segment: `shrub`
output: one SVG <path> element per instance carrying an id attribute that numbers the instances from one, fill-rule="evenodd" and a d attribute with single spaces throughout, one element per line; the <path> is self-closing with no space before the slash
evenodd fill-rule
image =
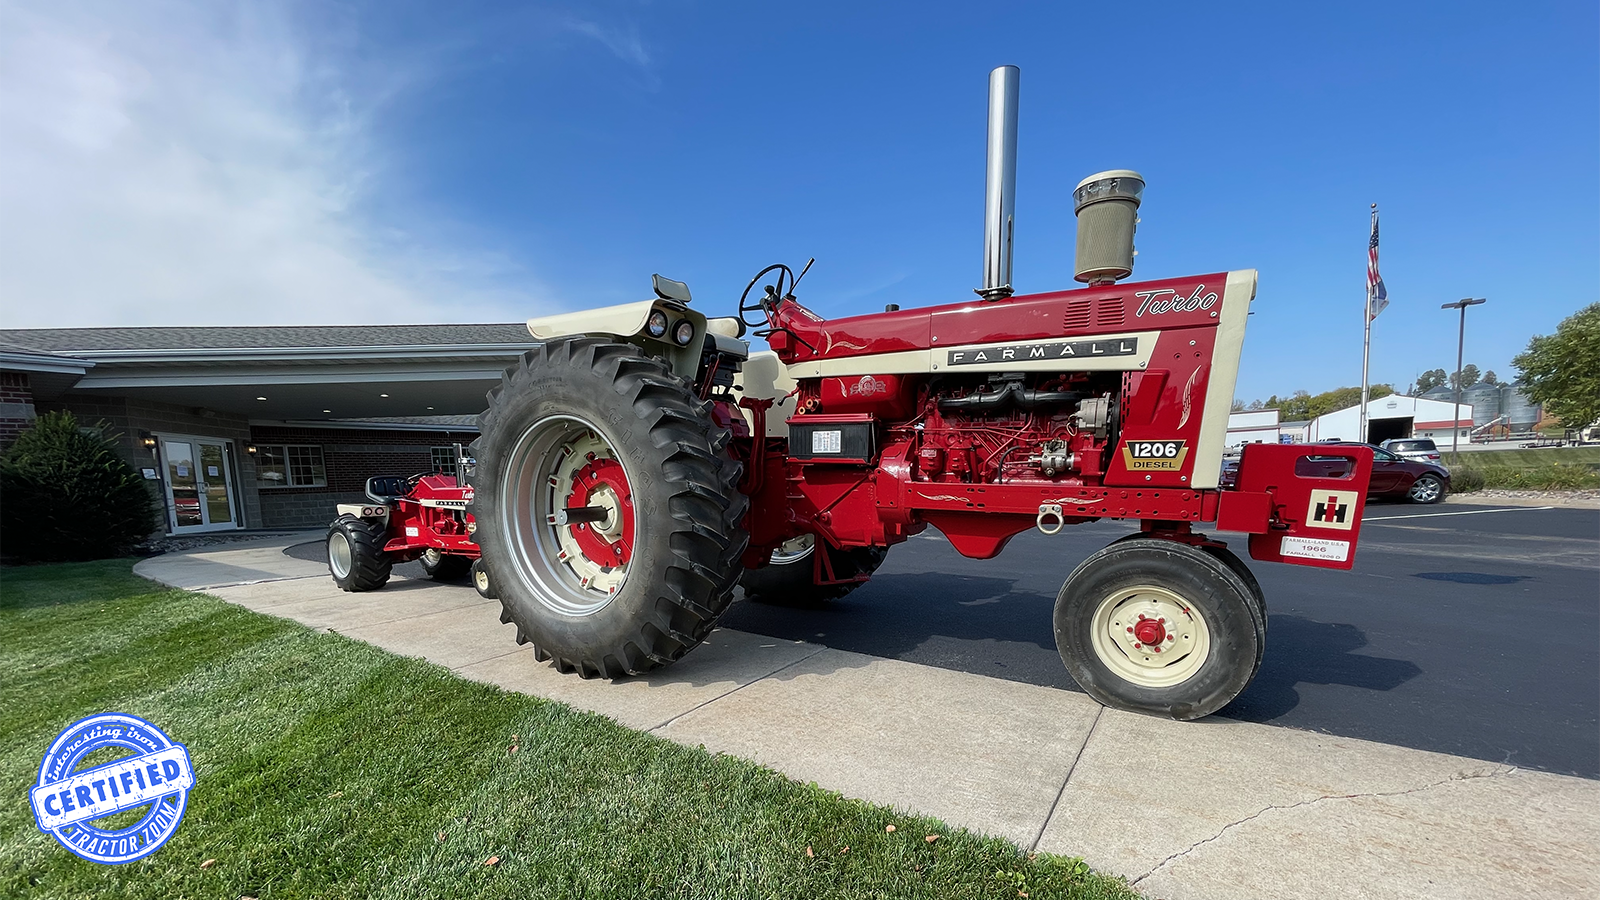
<path id="1" fill-rule="evenodd" d="M 1485 479 L 1482 472 L 1472 469 L 1457 469 L 1451 472 L 1451 490 L 1455 493 L 1469 493 L 1482 490 L 1485 486 Z"/>
<path id="2" fill-rule="evenodd" d="M 57 412 L 44 414 L 0 456 L 0 546 L 6 554 L 30 560 L 85 560 L 120 555 L 157 528 L 155 504 L 139 473 L 117 454 L 113 437 L 100 428 L 83 429 L 71 413 Z"/>
<path id="3" fill-rule="evenodd" d="M 1484 481 L 1482 487 L 1501 488 L 1508 490 L 1573 490 L 1577 488 L 1600 487 L 1600 472 L 1586 466 L 1567 466 L 1561 463 L 1551 463 L 1544 466 L 1486 466 L 1474 473 Z M 1457 472 L 1451 472 L 1451 481 L 1458 492 L 1468 489 L 1455 486 L 1461 484 Z"/>

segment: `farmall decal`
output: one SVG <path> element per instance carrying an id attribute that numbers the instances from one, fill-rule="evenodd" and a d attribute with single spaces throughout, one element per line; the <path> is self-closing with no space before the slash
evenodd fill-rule
<path id="1" fill-rule="evenodd" d="M 1186 458 L 1188 450 L 1185 440 L 1158 440 L 1156 441 L 1131 441 L 1124 443 L 1122 450 L 1126 468 L 1130 471 L 1177 471 L 1181 469 Z"/>
<path id="2" fill-rule="evenodd" d="M 1343 530 L 1349 530 L 1353 528 L 1357 498 L 1356 492 L 1336 491 L 1316 491 L 1311 495 L 1305 523 L 1310 526 Z"/>
<path id="3" fill-rule="evenodd" d="M 1137 338 L 1118 338 L 1109 340 L 1055 341 L 1023 345 L 979 347 L 947 351 L 947 365 L 952 366 L 990 364 L 1013 362 L 1137 355 Z"/>
<path id="4" fill-rule="evenodd" d="M 1190 296 L 1185 297 L 1170 289 L 1136 292 L 1135 296 L 1139 298 L 1140 302 L 1135 314 L 1137 318 L 1147 314 L 1156 315 L 1172 312 L 1191 312 L 1197 310 L 1209 310 L 1217 303 L 1218 295 L 1215 291 L 1207 292 L 1205 284 L 1196 287 Z"/>

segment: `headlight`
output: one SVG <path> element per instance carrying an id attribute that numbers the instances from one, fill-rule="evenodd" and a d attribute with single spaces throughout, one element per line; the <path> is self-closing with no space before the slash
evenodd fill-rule
<path id="1" fill-rule="evenodd" d="M 692 322 L 688 320 L 683 320 L 676 325 L 673 331 L 673 338 L 676 343 L 681 346 L 685 346 L 689 345 L 695 334 L 694 326 Z"/>
<path id="2" fill-rule="evenodd" d="M 647 319 L 646 326 L 647 333 L 654 338 L 664 338 L 668 327 L 668 319 L 664 312 L 656 310 L 650 313 Z"/>

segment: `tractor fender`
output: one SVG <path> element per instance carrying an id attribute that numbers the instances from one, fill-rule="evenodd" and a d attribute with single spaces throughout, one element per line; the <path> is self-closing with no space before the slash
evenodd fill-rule
<path id="1" fill-rule="evenodd" d="M 541 341 L 586 335 L 611 337 L 640 347 L 649 354 L 668 361 L 675 375 L 692 380 L 698 372 L 702 349 L 705 343 L 708 321 L 704 315 L 676 301 L 657 299 L 532 318 L 526 323 L 530 334 Z M 651 336 L 644 331 L 650 314 L 658 309 L 667 315 L 668 323 L 667 336 L 660 339 Z M 679 346 L 670 339 L 673 329 L 685 318 L 694 324 L 694 337 L 687 346 Z"/>
<path id="2" fill-rule="evenodd" d="M 371 503 L 363 504 L 341 503 L 336 505 L 336 516 L 349 515 L 359 519 L 388 518 L 390 511 L 389 506 Z"/>

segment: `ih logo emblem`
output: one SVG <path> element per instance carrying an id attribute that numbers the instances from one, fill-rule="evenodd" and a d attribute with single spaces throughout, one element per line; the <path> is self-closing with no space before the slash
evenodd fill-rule
<path id="1" fill-rule="evenodd" d="M 1124 443 L 1122 451 L 1126 468 L 1130 471 L 1179 471 L 1183 467 L 1187 454 L 1186 440 L 1158 440 L 1156 441 L 1129 441 Z"/>
<path id="2" fill-rule="evenodd" d="M 1311 494 L 1306 522 L 1311 526 L 1343 530 L 1351 530 L 1354 525 L 1358 495 L 1354 492 L 1338 491 L 1316 491 Z"/>

